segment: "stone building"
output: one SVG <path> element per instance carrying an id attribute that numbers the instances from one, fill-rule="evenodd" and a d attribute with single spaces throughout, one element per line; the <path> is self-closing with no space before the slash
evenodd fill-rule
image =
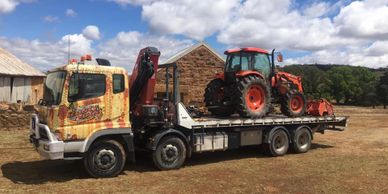
<path id="1" fill-rule="evenodd" d="M 203 104 L 204 98 L 203 97 L 206 86 L 211 80 L 215 78 L 215 74 L 218 73 L 223 72 L 224 66 L 224 58 L 221 56 L 213 49 L 207 44 L 203 42 L 200 42 L 181 51 L 167 60 L 163 62 L 163 64 L 172 63 L 176 62 L 179 69 L 180 79 L 179 78 L 180 86 L 181 100 L 186 106 L 191 105 L 196 105 L 199 107 L 204 107 L 204 102 Z M 162 98 L 165 94 L 165 73 L 164 69 L 159 69 L 157 74 L 157 78 L 156 93 L 158 98 Z"/>
<path id="2" fill-rule="evenodd" d="M 45 74 L 41 72 L 33 67 L 25 63 L 9 52 L 4 49 L 0 48 L 0 102 L 15 103 L 18 101 L 33 104 L 37 103 L 39 99 L 43 98 L 43 85 Z"/>

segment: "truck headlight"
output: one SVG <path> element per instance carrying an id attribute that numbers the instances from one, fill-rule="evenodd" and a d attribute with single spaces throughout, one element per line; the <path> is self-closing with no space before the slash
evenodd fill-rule
<path id="1" fill-rule="evenodd" d="M 50 146 L 48 144 L 44 144 L 43 147 L 44 150 L 49 151 L 50 150 Z"/>

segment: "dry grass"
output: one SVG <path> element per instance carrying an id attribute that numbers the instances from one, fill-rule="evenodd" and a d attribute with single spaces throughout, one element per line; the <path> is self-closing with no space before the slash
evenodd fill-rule
<path id="1" fill-rule="evenodd" d="M 116 178 L 104 179 L 92 179 L 87 177 L 78 163 L 70 161 L 40 161 L 38 155 L 28 143 L 26 130 L 0 132 L 0 163 L 1 167 L 0 192 L 23 193 L 27 192 L 36 193 L 50 192 L 71 193 L 75 192 L 82 193 L 116 192 L 123 193 L 218 193 L 266 193 L 270 192 L 277 193 L 388 193 L 388 110 L 351 107 L 337 107 L 337 114 L 351 116 L 349 126 L 345 132 L 328 132 L 324 135 L 316 134 L 312 148 L 307 154 L 289 154 L 283 157 L 271 158 L 264 155 L 255 147 L 226 152 L 208 153 L 196 155 L 188 161 L 186 166 L 180 170 L 168 171 L 156 171 L 148 157 L 138 157 L 137 165 L 127 164 L 125 172 Z"/>

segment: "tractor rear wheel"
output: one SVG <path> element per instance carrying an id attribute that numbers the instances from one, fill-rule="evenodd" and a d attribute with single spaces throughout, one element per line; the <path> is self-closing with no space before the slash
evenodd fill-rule
<path id="1" fill-rule="evenodd" d="M 281 111 L 284 115 L 292 117 L 296 117 L 304 115 L 306 111 L 306 105 L 307 107 L 306 99 L 304 95 L 298 91 L 290 91 L 292 92 L 288 92 L 283 98 L 281 105 Z"/>
<path id="2" fill-rule="evenodd" d="M 224 81 L 220 79 L 216 79 L 212 80 L 207 86 L 205 90 L 204 99 L 206 106 L 211 114 L 217 116 L 229 116 L 234 113 L 234 108 L 230 106 L 226 106 L 222 103 L 224 102 L 225 94 Z"/>
<path id="3" fill-rule="evenodd" d="M 235 89 L 237 90 L 233 95 L 232 99 L 238 113 L 243 117 L 259 118 L 265 116 L 268 112 L 270 107 L 271 99 L 269 86 L 267 84 L 264 80 L 256 76 L 247 76 L 239 79 Z"/>

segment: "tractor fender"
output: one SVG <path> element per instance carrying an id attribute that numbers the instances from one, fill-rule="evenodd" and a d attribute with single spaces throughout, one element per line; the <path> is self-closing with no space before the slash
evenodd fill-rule
<path id="1" fill-rule="evenodd" d="M 175 136 L 181 139 L 182 139 L 186 146 L 187 150 L 187 156 L 190 157 L 191 155 L 190 137 L 188 137 L 183 133 L 180 131 L 173 129 L 170 129 L 166 130 L 157 132 L 149 137 L 147 142 L 146 145 L 147 148 L 153 151 L 156 150 L 157 146 L 162 138 L 163 138 L 170 135 Z"/>
<path id="2" fill-rule="evenodd" d="M 291 135 L 289 131 L 285 127 L 281 126 L 276 126 L 268 130 L 264 131 L 264 138 L 263 143 L 271 143 L 272 136 L 273 136 L 275 131 L 279 129 L 284 130 L 288 136 L 289 138 L 290 143 L 292 143 Z"/>
<path id="3" fill-rule="evenodd" d="M 310 134 L 311 140 L 313 140 L 313 133 L 310 127 L 306 125 L 302 125 L 297 127 L 293 130 L 291 130 L 292 140 L 292 142 L 296 142 L 295 136 L 294 134 L 299 130 L 303 128 L 307 128 Z"/>
<path id="4" fill-rule="evenodd" d="M 221 79 L 223 82 L 225 79 L 224 73 L 218 73 L 215 75 L 215 79 Z"/>
<path id="5" fill-rule="evenodd" d="M 261 78 L 262 79 L 267 80 L 264 77 L 264 75 L 257 71 L 248 70 L 246 71 L 240 71 L 236 73 L 236 77 L 245 77 L 251 75 L 253 75 Z"/>

